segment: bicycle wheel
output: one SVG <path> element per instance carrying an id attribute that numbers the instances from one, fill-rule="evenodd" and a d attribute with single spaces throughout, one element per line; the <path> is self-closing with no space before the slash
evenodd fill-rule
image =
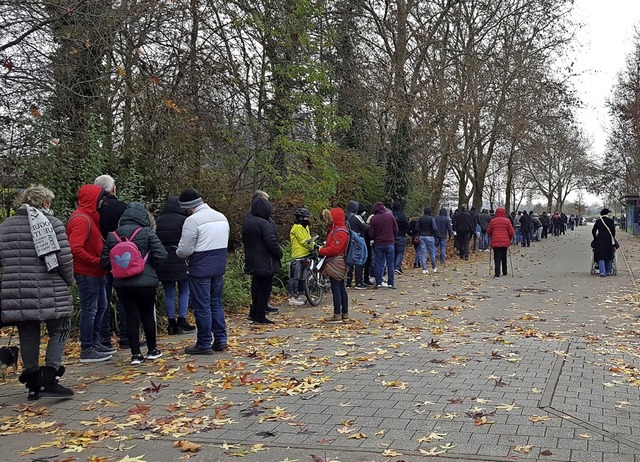
<path id="1" fill-rule="evenodd" d="M 308 271 L 306 275 L 305 282 L 305 295 L 310 305 L 314 306 L 318 306 L 322 301 L 324 290 L 322 285 L 319 280 L 320 276 L 317 271 Z"/>

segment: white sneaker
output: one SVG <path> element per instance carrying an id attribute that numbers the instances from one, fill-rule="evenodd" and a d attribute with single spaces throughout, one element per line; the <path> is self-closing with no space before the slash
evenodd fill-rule
<path id="1" fill-rule="evenodd" d="M 435 273 L 437 273 L 437 268 L 434 268 L 433 271 Z"/>
<path id="2" fill-rule="evenodd" d="M 294 298 L 289 298 L 288 302 L 290 306 L 301 306 L 305 304 L 306 303 L 302 300 Z"/>
<path id="3" fill-rule="evenodd" d="M 428 270 L 427 269 L 423 269 L 425 270 L 422 270 L 422 274 L 428 274 Z"/>
<path id="4" fill-rule="evenodd" d="M 381 286 L 384 287 L 388 287 L 388 283 L 386 281 L 382 281 Z"/>

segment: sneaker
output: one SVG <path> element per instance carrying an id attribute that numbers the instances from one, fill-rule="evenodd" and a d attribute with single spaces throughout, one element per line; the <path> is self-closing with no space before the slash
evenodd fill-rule
<path id="1" fill-rule="evenodd" d="M 250 318 L 251 321 L 255 324 L 275 324 L 275 322 L 265 317 L 261 319 L 254 318 Z"/>
<path id="2" fill-rule="evenodd" d="M 100 343 L 97 343 L 94 347 L 94 348 L 97 352 L 102 353 L 114 354 L 117 350 L 116 348 L 110 347 L 107 346 Z"/>
<path id="3" fill-rule="evenodd" d="M 137 355 L 132 355 L 131 364 L 132 366 L 141 365 L 144 360 L 144 356 L 143 358 L 142 354 L 135 354 Z"/>
<path id="4" fill-rule="evenodd" d="M 388 287 L 388 283 L 386 281 L 382 281 L 381 286 L 384 287 Z"/>
<path id="5" fill-rule="evenodd" d="M 373 289 L 379 289 L 383 287 L 384 286 L 380 285 L 377 284 L 373 286 Z"/>
<path id="6" fill-rule="evenodd" d="M 423 269 L 422 272 L 422 274 L 428 274 L 428 270 L 427 269 Z"/>
<path id="7" fill-rule="evenodd" d="M 350 322 L 350 319 L 349 314 L 341 314 L 342 323 L 343 322 Z"/>
<path id="8" fill-rule="evenodd" d="M 108 360 L 112 358 L 113 354 L 111 353 L 105 353 L 99 352 L 93 347 L 81 351 L 80 356 L 80 362 L 84 363 L 99 362 Z"/>
<path id="9" fill-rule="evenodd" d="M 433 271 L 435 273 L 439 272 L 438 271 L 437 268 L 434 268 Z"/>
<path id="10" fill-rule="evenodd" d="M 218 343 L 214 341 L 212 348 L 213 351 L 220 352 L 228 349 L 228 345 L 225 341 L 225 343 Z"/>
<path id="11" fill-rule="evenodd" d="M 341 323 L 343 320 L 342 315 L 338 314 L 335 314 L 328 318 L 324 318 L 324 322 L 329 323 Z"/>
<path id="12" fill-rule="evenodd" d="M 161 358 L 163 354 L 162 353 L 160 350 L 156 349 L 155 349 L 151 351 L 148 351 L 147 355 L 147 359 L 149 360 L 153 360 Z"/>
<path id="13" fill-rule="evenodd" d="M 186 354 L 195 355 L 209 355 L 213 354 L 213 352 L 212 348 L 201 348 L 197 346 L 194 346 L 190 347 L 186 347 L 184 351 L 185 351 Z"/>
<path id="14" fill-rule="evenodd" d="M 396 269 L 393 271 L 397 274 L 402 274 L 402 270 L 397 268 L 398 269 Z"/>
<path id="15" fill-rule="evenodd" d="M 362 283 L 354 286 L 354 289 L 359 290 L 367 289 L 368 287 L 368 286 Z"/>
<path id="16" fill-rule="evenodd" d="M 301 300 L 298 298 L 290 297 L 292 298 L 289 298 L 288 302 L 290 306 L 301 306 L 305 304 L 306 303 L 302 300 Z"/>
<path id="17" fill-rule="evenodd" d="M 394 289 L 395 291 L 396 287 L 393 285 L 390 285 L 386 288 L 390 289 Z"/>
<path id="18" fill-rule="evenodd" d="M 268 306 L 265 308 L 265 312 L 270 313 L 274 313 L 272 314 L 279 313 L 279 308 L 270 306 Z"/>

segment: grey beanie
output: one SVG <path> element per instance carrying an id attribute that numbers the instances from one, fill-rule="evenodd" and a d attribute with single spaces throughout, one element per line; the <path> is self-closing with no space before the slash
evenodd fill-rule
<path id="1" fill-rule="evenodd" d="M 179 206 L 184 209 L 193 208 L 197 207 L 200 205 L 204 204 L 204 202 L 199 194 L 195 189 L 191 188 L 187 188 L 180 194 L 179 199 Z"/>

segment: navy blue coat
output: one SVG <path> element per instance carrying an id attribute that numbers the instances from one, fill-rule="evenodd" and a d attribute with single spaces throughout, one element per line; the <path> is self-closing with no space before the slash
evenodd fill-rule
<path id="1" fill-rule="evenodd" d="M 177 257 L 176 250 L 182 234 L 182 228 L 187 217 L 185 210 L 179 206 L 178 196 L 170 196 L 167 200 L 163 213 L 156 221 L 156 234 L 164 246 L 168 254 L 167 259 L 163 265 L 157 270 L 157 274 L 160 281 L 165 282 L 179 281 L 187 279 L 187 264 L 185 259 Z"/>

